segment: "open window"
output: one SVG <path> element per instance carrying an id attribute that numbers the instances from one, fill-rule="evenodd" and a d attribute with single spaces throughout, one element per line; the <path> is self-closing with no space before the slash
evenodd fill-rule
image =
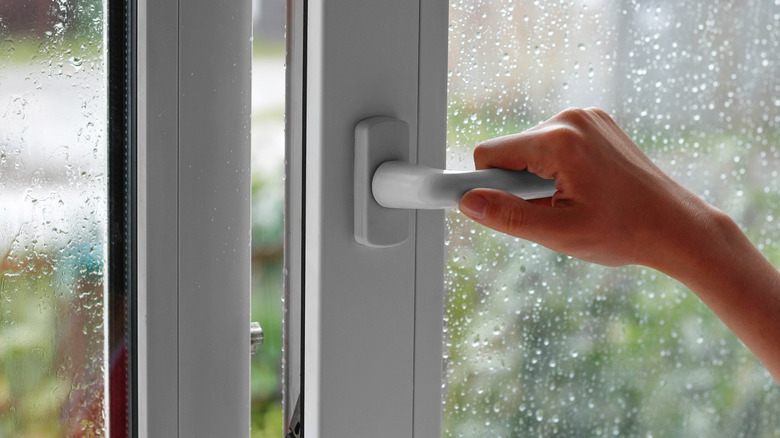
<path id="1" fill-rule="evenodd" d="M 454 210 L 377 210 L 363 177 L 376 167 L 360 167 L 358 146 L 380 143 L 379 152 L 401 146 L 400 154 L 382 157 L 442 169 L 470 169 L 470 151 L 480 140 L 525 129 L 569 106 L 602 106 L 664 171 L 734 217 L 771 261 L 780 266 L 779 80 L 780 5 L 760 0 L 708 3 L 606 0 L 516 2 L 507 0 L 287 0 L 287 38 L 284 423 L 287 436 L 336 437 L 588 435 L 780 435 L 780 391 L 768 373 L 705 307 L 680 285 L 644 268 L 610 269 L 589 265 L 478 227 Z M 250 113 L 251 1 L 49 1 L 29 0 L 0 6 L 0 435 L 148 437 L 248 436 L 250 409 Z M 381 220 L 361 221 L 370 208 Z"/>
<path id="2" fill-rule="evenodd" d="M 457 212 L 414 210 L 398 219 L 408 231 L 392 245 L 364 245 L 355 236 L 356 184 L 356 142 L 361 143 L 360 121 L 379 115 L 403 121 L 409 130 L 407 161 L 440 168 L 470 169 L 472 148 L 481 140 L 526 129 L 571 106 L 599 106 L 613 114 L 621 126 L 662 169 L 737 220 L 760 249 L 778 266 L 778 122 L 780 118 L 776 49 L 780 41 L 776 20 L 780 9 L 770 2 L 717 2 L 709 6 L 653 1 L 573 1 L 527 3 L 501 0 L 399 1 L 288 1 L 289 54 L 286 293 L 286 422 L 296 437 L 303 431 L 317 436 L 451 436 L 664 435 L 736 434 L 752 431 L 775 435 L 780 427 L 775 415 L 780 392 L 769 374 L 733 335 L 686 288 L 654 271 L 637 267 L 613 269 L 590 265 L 477 226 Z"/>

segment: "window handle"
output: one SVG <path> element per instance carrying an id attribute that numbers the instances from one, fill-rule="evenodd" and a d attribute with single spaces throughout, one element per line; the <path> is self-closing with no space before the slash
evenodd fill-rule
<path id="1" fill-rule="evenodd" d="M 487 188 L 505 191 L 525 199 L 534 199 L 552 196 L 555 192 L 555 180 L 545 179 L 526 171 L 517 171 L 501 169 L 491 169 L 471 171 L 457 171 L 437 169 L 421 165 L 398 161 L 388 161 L 381 164 L 374 173 L 372 187 L 373 195 L 378 204 L 386 208 L 427 209 L 457 208 L 462 196 L 467 192 L 476 188 Z"/>
<path id="2" fill-rule="evenodd" d="M 506 191 L 527 199 L 548 197 L 555 193 L 555 181 L 541 178 L 528 172 L 493 169 L 473 171 L 448 171 L 411 163 L 410 136 L 408 123 L 392 117 L 378 116 L 359 121 L 355 127 L 354 188 L 354 235 L 357 242 L 363 245 L 376 248 L 392 247 L 405 243 L 409 237 L 413 219 L 413 209 L 440 209 L 456 207 L 464 194 L 474 188 L 492 188 Z"/>

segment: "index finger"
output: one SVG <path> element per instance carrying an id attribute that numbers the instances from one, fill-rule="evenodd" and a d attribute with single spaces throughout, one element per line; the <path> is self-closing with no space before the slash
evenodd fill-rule
<path id="1" fill-rule="evenodd" d="M 571 129 L 561 124 L 543 124 L 531 130 L 495 138 L 480 143 L 474 151 L 474 161 L 477 169 L 500 168 L 515 170 L 525 170 L 545 178 L 554 178 L 557 172 L 551 149 L 555 144 L 561 141 L 560 136 L 562 132 Z"/>

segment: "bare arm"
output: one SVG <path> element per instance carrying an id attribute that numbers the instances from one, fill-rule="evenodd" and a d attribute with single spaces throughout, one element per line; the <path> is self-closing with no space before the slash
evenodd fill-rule
<path id="1" fill-rule="evenodd" d="M 496 167 L 529 171 L 546 178 L 556 178 L 557 193 L 551 198 L 529 201 L 495 190 L 477 189 L 465 194 L 459 208 L 474 220 L 502 232 L 537 242 L 553 250 L 589 261 L 610 266 L 637 264 L 652 267 L 686 284 L 753 352 L 780 383 L 780 273 L 751 243 L 731 219 L 675 182 L 650 161 L 605 112 L 597 109 L 570 109 L 523 133 L 493 139 L 479 145 L 474 153 L 476 167 L 480 169 Z"/>

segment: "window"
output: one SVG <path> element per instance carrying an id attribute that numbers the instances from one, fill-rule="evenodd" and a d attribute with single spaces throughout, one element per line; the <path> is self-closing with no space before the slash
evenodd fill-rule
<path id="1" fill-rule="evenodd" d="M 125 88 L 111 85 L 125 80 L 124 54 L 125 32 L 122 1 L 109 8 L 99 1 L 66 2 L 58 5 L 43 1 L 3 3 L 0 7 L 0 136 L 0 340 L 0 434 L 11 436 L 109 436 L 128 436 L 130 419 L 127 386 L 132 380 L 128 367 L 132 304 L 128 299 L 127 246 L 125 197 L 127 185 L 126 175 Z"/>
<path id="2" fill-rule="evenodd" d="M 297 437 L 302 432 L 316 436 L 435 436 L 440 434 L 443 248 L 444 224 L 442 211 L 409 213 L 408 238 L 401 244 L 387 248 L 370 248 L 355 241 L 353 172 L 356 123 L 371 116 L 390 116 L 403 120 L 410 127 L 408 152 L 414 161 L 440 167 L 444 164 L 446 92 L 446 2 L 402 1 L 289 2 L 288 47 L 292 48 L 288 66 L 288 135 L 286 273 L 285 421 Z"/>
<path id="3" fill-rule="evenodd" d="M 0 375 L 0 434 L 48 436 L 241 436 L 249 430 L 249 333 L 250 247 L 249 80 L 251 48 L 251 5 L 246 2 L 110 2 L 77 1 L 56 3 L 32 0 L 0 5 L 1 62 L 0 177 L 2 204 L 2 282 Z"/>
<path id="4" fill-rule="evenodd" d="M 363 247 L 353 239 L 355 126 L 372 115 L 400 119 L 410 127 L 409 161 L 437 167 L 470 168 L 472 148 L 482 139 L 527 129 L 569 106 L 600 106 L 607 109 L 661 168 L 739 221 L 753 240 L 777 265 L 777 124 L 780 112 L 773 96 L 779 92 L 776 78 L 777 4 L 756 1 L 707 4 L 594 0 L 525 3 L 512 1 L 376 2 L 288 2 L 289 57 L 286 279 L 285 422 L 318 436 L 481 436 L 566 435 L 571 433 L 633 435 L 779 433 L 774 413 L 779 402 L 777 386 L 766 371 L 689 291 L 658 273 L 638 267 L 611 269 L 594 266 L 479 228 L 455 211 L 448 212 L 446 234 L 442 212 L 418 210 L 410 213 L 408 239 L 386 248 Z M 445 241 L 448 251 L 445 277 L 441 260 Z"/>
<path id="5" fill-rule="evenodd" d="M 393 125 L 398 141 L 381 143 L 381 156 L 439 168 L 470 168 L 470 151 L 479 140 L 527 128 L 568 106 L 598 105 L 610 111 L 644 150 L 675 178 L 736 218 L 760 249 L 780 266 L 777 127 L 780 116 L 777 52 L 779 4 L 754 0 L 702 5 L 661 1 L 583 0 L 525 3 L 506 0 L 287 0 L 285 252 L 280 255 L 278 234 L 270 241 L 262 275 L 284 266 L 284 425 L 287 436 L 416 436 L 629 435 L 780 434 L 778 387 L 765 370 L 696 298 L 675 282 L 643 268 L 608 269 L 589 265 L 480 228 L 452 210 L 393 211 L 401 238 L 387 245 L 363 245 L 355 234 L 368 188 L 356 175 L 373 171 L 377 162 L 357 170 L 356 145 L 365 145 L 365 120 L 379 116 L 405 122 Z M 184 437 L 247 436 L 250 424 L 269 426 L 279 419 L 250 419 L 251 390 L 274 397 L 278 387 L 250 381 L 250 260 L 264 239 L 279 229 L 278 216 L 250 218 L 250 205 L 276 201 L 251 197 L 266 188 L 251 184 L 250 133 L 251 1 L 229 0 L 94 2 L 29 0 L 0 5 L 0 428 L 0 435 Z M 275 359 L 270 355 L 255 359 L 256 368 L 272 375 Z M 279 343 L 278 325 L 270 324 L 268 349 Z M 253 306 L 271 314 L 276 305 L 256 300 Z M 269 277 L 254 277 L 270 290 L 277 287 Z"/>

